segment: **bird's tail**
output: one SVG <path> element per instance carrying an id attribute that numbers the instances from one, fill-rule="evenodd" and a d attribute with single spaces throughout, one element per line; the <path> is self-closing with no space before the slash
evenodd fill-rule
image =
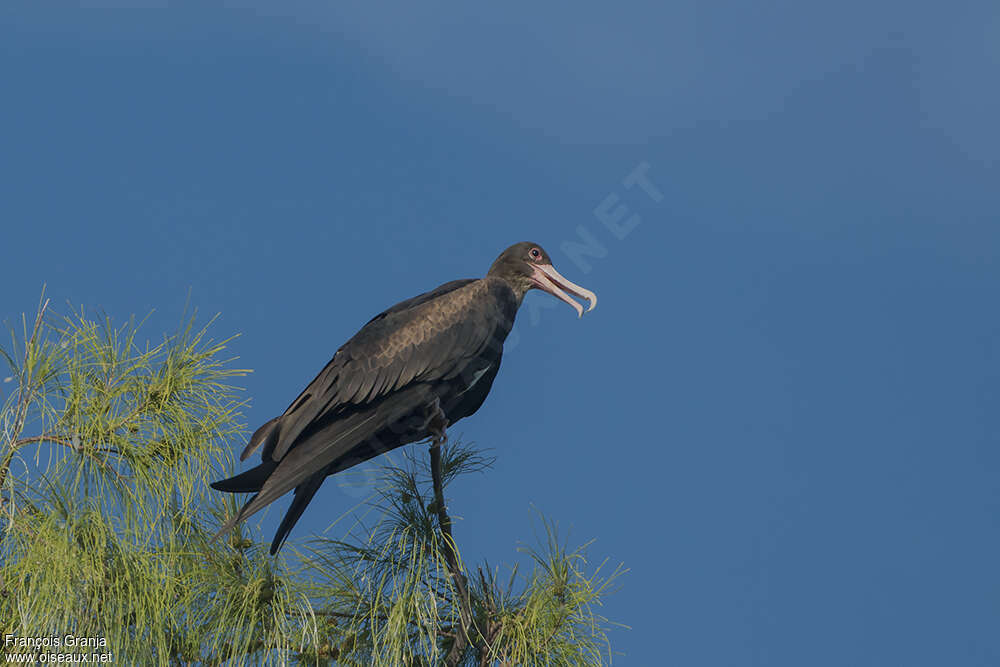
<path id="1" fill-rule="evenodd" d="M 217 532 L 211 537 L 210 543 L 214 543 L 224 534 L 229 532 L 234 528 L 248 516 L 248 509 L 255 499 L 260 495 L 259 491 L 246 502 L 234 516 L 227 520 Z"/>
<path id="2" fill-rule="evenodd" d="M 276 554 L 281 547 L 309 503 L 324 481 L 326 476 L 326 471 L 321 471 L 308 478 L 307 481 L 295 488 L 293 500 L 280 525 L 271 544 L 270 555 Z"/>
<path id="3" fill-rule="evenodd" d="M 405 423 L 410 413 L 433 398 L 433 390 L 422 382 L 387 397 L 369 408 L 342 415 L 303 434 L 277 464 L 270 460 L 245 473 L 211 485 L 218 490 L 243 489 L 256 492 L 234 517 L 230 518 L 215 535 L 214 540 L 292 489 L 296 489 L 296 495 L 272 547 L 272 554 L 277 550 L 329 472 L 344 469 L 384 451 L 414 440 L 405 426 L 398 434 L 393 426 Z M 392 436 L 378 447 L 357 447 L 385 429 L 390 429 Z M 269 434 L 262 434 L 261 441 L 268 439 Z"/>
<path id="4" fill-rule="evenodd" d="M 231 493 L 238 493 L 259 492 L 267 479 L 274 471 L 278 464 L 273 461 L 266 461 L 257 466 L 230 478 L 210 483 L 211 488 L 219 491 Z"/>

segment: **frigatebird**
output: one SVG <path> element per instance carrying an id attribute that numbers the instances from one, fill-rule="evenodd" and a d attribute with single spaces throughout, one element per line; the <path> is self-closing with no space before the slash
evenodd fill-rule
<path id="1" fill-rule="evenodd" d="M 585 309 L 565 292 L 589 301 L 588 311 L 596 307 L 596 295 L 561 276 L 539 244 L 524 242 L 509 247 L 497 258 L 484 278 L 456 280 L 397 304 L 374 317 L 335 353 L 332 359 L 281 415 L 257 428 L 240 456 L 243 461 L 260 448 L 262 462 L 252 469 L 211 485 L 216 490 L 233 493 L 254 493 L 238 513 L 224 524 L 218 537 L 294 488 L 294 497 L 270 546 L 271 555 L 278 551 L 325 478 L 405 444 L 433 438 L 444 438 L 444 428 L 478 411 L 490 390 L 500 365 L 504 345 L 526 292 L 540 288 L 572 306 L 581 317 Z"/>

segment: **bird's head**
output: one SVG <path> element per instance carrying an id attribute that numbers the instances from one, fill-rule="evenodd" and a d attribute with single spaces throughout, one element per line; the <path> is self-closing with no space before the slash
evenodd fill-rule
<path id="1" fill-rule="evenodd" d="M 594 293 L 567 280 L 553 267 L 551 259 L 548 254 L 540 245 L 530 242 L 521 242 L 506 249 L 495 261 L 487 275 L 503 278 L 514 290 L 519 302 L 530 289 L 542 289 L 570 305 L 581 317 L 584 311 L 582 305 L 570 297 L 566 292 L 589 301 L 588 312 L 596 306 L 597 298 Z"/>

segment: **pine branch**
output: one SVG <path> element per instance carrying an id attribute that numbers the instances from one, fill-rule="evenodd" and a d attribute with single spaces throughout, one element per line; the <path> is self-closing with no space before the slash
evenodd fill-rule
<path id="1" fill-rule="evenodd" d="M 6 479 L 10 465 L 19 447 L 18 443 L 13 441 L 24 428 L 31 400 L 31 382 L 33 378 L 30 371 L 31 352 L 37 342 L 45 312 L 48 307 L 50 300 L 46 298 L 38 310 L 31 333 L 25 345 L 23 362 L 21 366 L 19 384 L 17 404 L 12 431 L 10 448 L 0 463 L 0 488 L 2 488 Z"/>
<path id="2" fill-rule="evenodd" d="M 469 642 L 469 633 L 474 627 L 467 581 L 460 567 L 452 531 L 452 522 L 446 510 L 442 477 L 441 453 L 440 446 L 447 441 L 446 436 L 434 439 L 430 447 L 431 468 L 436 507 L 440 530 L 443 538 L 445 559 L 455 586 L 461 623 L 461 627 L 444 661 L 446 665 L 453 666 L 459 664 Z"/>

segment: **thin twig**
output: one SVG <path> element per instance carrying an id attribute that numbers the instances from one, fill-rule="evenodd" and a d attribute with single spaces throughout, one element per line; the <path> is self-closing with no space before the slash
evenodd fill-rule
<path id="1" fill-rule="evenodd" d="M 12 461 L 18 447 L 14 439 L 23 429 L 27 416 L 30 393 L 30 377 L 26 378 L 29 355 L 38 335 L 44 314 L 51 300 L 46 299 L 40 307 L 33 325 L 32 332 L 25 345 L 24 358 L 21 368 L 19 383 L 18 401 L 10 444 L 10 448 L 0 465 L 0 489 L 4 484 Z"/>
<path id="2" fill-rule="evenodd" d="M 479 661 L 480 667 L 488 667 L 494 663 L 492 644 L 499 628 L 498 622 L 494 620 L 497 615 L 496 602 L 493 592 L 493 587 L 487 580 L 482 568 L 478 568 L 480 583 L 483 590 L 482 599 L 486 620 L 486 631 L 483 636 L 483 641 L 478 650 Z"/>
<path id="3" fill-rule="evenodd" d="M 19 439 L 14 443 L 14 447 L 18 448 L 24 445 L 46 442 L 61 445 L 80 452 L 83 448 L 83 444 L 75 444 L 69 440 L 45 434 Z M 107 453 L 122 454 L 117 448 L 109 447 L 106 448 L 96 447 L 92 451 Z"/>
<path id="4" fill-rule="evenodd" d="M 435 437 L 430 447 L 432 477 L 438 520 L 444 544 L 444 553 L 447 565 L 456 588 L 461 625 L 449 652 L 445 657 L 444 664 L 451 666 L 458 665 L 462 658 L 466 647 L 469 642 L 469 632 L 473 627 L 474 623 L 472 618 L 471 605 L 466 579 L 460 569 L 452 531 L 452 522 L 446 510 L 443 487 L 440 445 L 447 442 L 446 434 L 440 437 Z"/>

